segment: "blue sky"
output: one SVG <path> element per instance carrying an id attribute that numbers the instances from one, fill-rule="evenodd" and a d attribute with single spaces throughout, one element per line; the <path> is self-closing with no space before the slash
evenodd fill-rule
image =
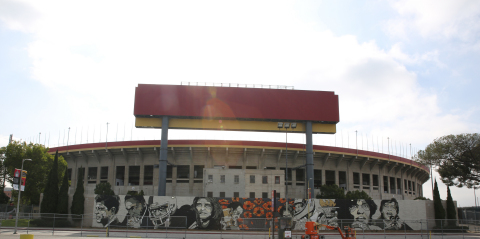
<path id="1" fill-rule="evenodd" d="M 102 140 L 159 139 L 161 130 L 132 129 L 134 87 L 140 83 L 163 84 L 180 84 L 184 82 L 257 84 L 293 86 L 297 89 L 335 91 L 340 100 L 340 120 L 337 135 L 316 135 L 313 143 L 354 147 L 356 130 L 362 147 L 386 152 L 388 136 L 394 153 L 410 157 L 410 143 L 413 151 L 423 148 L 434 139 L 449 134 L 479 132 L 479 90 L 480 24 L 480 1 L 380 1 L 140 1 L 19 1 L 1 0 L 0 6 L 0 98 L 2 113 L 0 119 L 0 146 L 6 145 L 10 134 L 19 139 L 45 143 L 50 147 L 67 143 L 83 143 Z M 169 134 L 171 139 L 226 139 L 284 141 L 284 136 L 263 133 L 215 132 L 176 130 Z M 468 189 L 451 189 L 460 206 L 474 205 L 473 192 Z M 304 135 L 288 135 L 289 142 L 305 143 Z M 423 186 L 426 196 L 430 198 L 430 181 Z M 441 195 L 446 198 L 446 189 L 442 184 Z M 110 133 L 106 135 L 106 122 Z"/>

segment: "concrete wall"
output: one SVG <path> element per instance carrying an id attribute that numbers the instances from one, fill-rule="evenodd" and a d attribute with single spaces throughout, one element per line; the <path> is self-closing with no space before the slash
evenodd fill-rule
<path id="1" fill-rule="evenodd" d="M 96 227 L 103 227 L 107 225 L 116 226 L 143 227 L 147 226 L 159 228 L 165 227 L 165 223 L 169 217 L 173 224 L 167 224 L 172 227 L 186 227 L 192 229 L 231 230 L 242 229 L 242 224 L 252 230 L 265 228 L 266 222 L 273 217 L 280 217 L 289 214 L 293 217 L 295 230 L 303 230 L 305 222 L 309 219 L 320 223 L 335 226 L 349 225 L 360 230 L 424 230 L 428 228 L 424 221 L 432 218 L 431 201 L 411 200 L 397 200 L 393 198 L 389 200 L 340 200 L 318 199 L 307 200 L 303 199 L 295 199 L 289 202 L 289 211 L 285 210 L 285 199 L 276 199 L 275 212 L 271 211 L 271 199 L 265 198 L 231 198 L 182 197 L 132 196 L 96 196 L 98 198 L 88 197 L 85 204 L 87 213 L 92 215 L 93 222 L 89 225 Z M 109 208 L 117 208 L 110 218 L 101 218 Z M 434 226 L 431 222 L 430 228 Z"/>

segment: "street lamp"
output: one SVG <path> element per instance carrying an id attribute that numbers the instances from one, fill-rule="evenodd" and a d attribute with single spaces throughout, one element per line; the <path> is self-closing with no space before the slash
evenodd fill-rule
<path id="1" fill-rule="evenodd" d="M 19 209 L 21 193 L 21 180 L 23 172 L 23 167 L 24 161 L 32 161 L 32 159 L 23 159 L 22 162 L 20 177 L 18 188 L 19 193 L 18 194 L 18 200 L 17 204 L 16 217 L 14 233 L 12 234 L 17 234 L 17 229 L 19 214 Z"/>
<path id="2" fill-rule="evenodd" d="M 276 125 L 279 129 L 284 128 L 286 129 L 286 151 L 285 158 L 286 162 L 285 175 L 285 189 L 286 207 L 285 205 L 286 213 L 287 215 L 291 216 L 289 210 L 288 189 L 288 131 L 287 131 L 290 126 L 293 130 L 294 129 L 297 127 L 297 123 L 293 122 L 294 123 L 284 122 L 286 123 L 280 122 Z"/>

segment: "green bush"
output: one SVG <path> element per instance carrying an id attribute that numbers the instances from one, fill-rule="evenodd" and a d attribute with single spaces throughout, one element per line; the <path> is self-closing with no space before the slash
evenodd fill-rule
<path id="1" fill-rule="evenodd" d="M 439 227 L 440 226 L 435 226 L 434 229 L 437 230 L 443 230 L 444 233 L 465 233 L 469 230 L 468 226 L 452 226 L 448 225 L 445 223 L 443 223 L 443 225 Z"/>
<path id="2" fill-rule="evenodd" d="M 359 199 L 372 200 L 372 199 L 365 191 L 361 191 L 357 190 L 355 191 L 349 191 L 345 196 L 346 199 Z"/>
<path id="3" fill-rule="evenodd" d="M 421 196 L 417 197 L 413 200 L 429 200 L 431 199 Z"/>
<path id="4" fill-rule="evenodd" d="M 15 219 L 9 219 L 7 220 L 0 220 L 2 228 L 3 227 L 14 227 L 15 225 Z M 19 219 L 18 222 L 18 226 L 21 227 L 27 227 L 29 225 L 28 222 L 30 220 L 26 219 Z"/>
<path id="5" fill-rule="evenodd" d="M 337 185 L 336 184 L 328 185 L 324 185 L 326 184 L 322 185 L 320 189 L 320 193 L 316 195 L 316 198 L 319 199 L 343 199 L 345 198 L 345 194 L 344 190 Z"/>
<path id="6" fill-rule="evenodd" d="M 50 219 L 35 219 L 30 221 L 30 225 L 32 226 L 41 227 L 53 227 L 53 221 L 55 220 L 48 218 Z M 69 221 L 64 218 L 60 218 L 56 220 L 55 221 L 55 227 L 73 227 L 73 224 Z"/>

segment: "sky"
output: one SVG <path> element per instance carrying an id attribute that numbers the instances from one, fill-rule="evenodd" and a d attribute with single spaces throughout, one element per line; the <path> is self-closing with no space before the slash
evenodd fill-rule
<path id="1" fill-rule="evenodd" d="M 479 133 L 479 95 L 480 51 L 480 1 L 471 0 L 329 1 L 73 1 L 22 1 L 0 0 L 0 146 L 7 146 L 10 133 L 17 140 L 44 144 L 49 147 L 102 141 L 160 139 L 160 129 L 135 129 L 133 111 L 134 91 L 137 84 L 240 84 L 255 88 L 261 85 L 290 86 L 298 90 L 333 91 L 339 96 L 340 118 L 335 135 L 314 135 L 314 144 L 355 148 L 390 153 L 408 158 L 438 137 L 450 134 Z M 254 140 L 285 142 L 285 135 L 273 133 L 169 130 L 169 139 L 213 139 Z M 473 189 L 452 188 L 452 194 L 459 206 L 471 206 L 475 204 Z M 288 134 L 288 143 L 305 143 L 305 136 L 301 134 Z M 425 196 L 431 198 L 431 182 L 427 181 L 423 187 Z M 439 180 L 441 198 L 446 199 L 446 186 Z"/>

